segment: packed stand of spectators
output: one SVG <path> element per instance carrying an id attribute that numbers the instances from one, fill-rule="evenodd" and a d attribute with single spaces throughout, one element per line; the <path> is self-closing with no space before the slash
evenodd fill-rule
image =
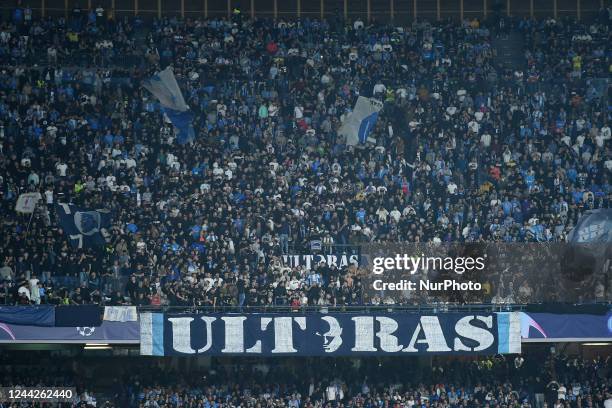
<path id="1" fill-rule="evenodd" d="M 599 85 L 610 77 L 610 9 L 603 10 L 596 22 L 509 20 L 506 26 L 524 36 L 526 52 L 518 70 L 499 63 L 493 43 L 497 24 L 487 21 L 420 23 L 402 27 L 341 21 L 275 21 L 243 18 L 199 20 L 161 19 L 150 24 L 136 19 L 113 20 L 102 7 L 91 10 L 74 9 L 68 18 L 35 19 L 22 8 L 0 27 L 0 303 L 105 304 L 225 306 L 302 305 L 351 305 L 364 303 L 363 287 L 356 267 L 325 265 L 314 271 L 284 265 L 282 256 L 327 251 L 339 254 L 366 242 L 561 242 L 584 210 L 610 207 L 611 139 L 607 91 Z M 194 116 L 195 140 L 182 146 L 152 95 L 142 88 L 140 81 L 171 65 Z M 110 209 L 112 224 L 104 247 L 74 248 L 58 225 L 54 204 L 71 202 L 83 209 Z M 374 143 L 350 147 L 336 131 L 360 95 L 377 98 L 385 104 L 372 134 Z M 24 192 L 40 192 L 42 199 L 34 215 L 15 213 L 16 199 Z"/>
<path id="2" fill-rule="evenodd" d="M 354 360 L 336 359 L 332 362 L 314 359 L 306 365 L 222 365 L 206 371 L 184 374 L 162 370 L 143 370 L 141 374 L 124 378 L 125 387 L 116 387 L 115 397 L 121 406 L 140 407 L 285 407 L 293 408 L 310 407 L 358 407 L 371 408 L 396 407 L 401 408 L 424 407 L 474 407 L 543 408 L 609 407 L 612 402 L 612 388 L 609 359 L 600 358 L 589 361 L 563 356 L 549 358 L 544 364 L 539 358 L 520 357 L 499 357 L 466 361 L 442 359 L 424 367 L 417 362 L 413 364 L 391 359 L 363 359 L 358 365 Z"/>
<path id="3" fill-rule="evenodd" d="M 91 358 L 51 356 L 45 352 L 12 353 L 0 358 L 0 365 L 3 369 L 0 378 L 4 387 L 27 387 L 40 386 L 75 387 L 78 394 L 73 403 L 64 403 L 62 407 L 96 407 L 139 408 L 143 407 L 180 408 L 281 407 L 285 408 L 325 407 L 400 408 L 425 407 L 588 408 L 608 408 L 612 402 L 612 362 L 609 354 L 591 358 L 583 358 L 563 353 L 552 354 L 543 349 L 516 356 L 497 356 L 462 358 L 435 357 L 432 361 L 409 357 L 403 358 L 308 358 L 264 359 L 247 362 L 239 358 L 215 358 L 205 367 L 187 365 L 179 370 L 174 359 L 141 360 L 124 357 Z"/>
<path id="4" fill-rule="evenodd" d="M 46 389 L 53 388 L 71 388 L 75 390 L 70 402 L 54 403 L 48 402 L 42 403 L 10 402 L 4 398 L 8 397 L 6 390 L 0 399 L 0 408 L 40 408 L 44 407 L 63 408 L 70 408 L 74 407 L 83 408 L 96 406 L 96 396 L 89 380 L 91 366 L 82 363 L 77 369 L 77 364 L 71 359 L 54 356 L 48 352 L 32 350 L 26 353 L 5 352 L 0 355 L 0 384 L 7 389 L 42 388 Z"/>

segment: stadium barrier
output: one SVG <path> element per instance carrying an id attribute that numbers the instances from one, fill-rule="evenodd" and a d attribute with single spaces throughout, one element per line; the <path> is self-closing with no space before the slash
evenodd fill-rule
<path id="1" fill-rule="evenodd" d="M 490 0 L 473 2 L 463 0 L 451 2 L 452 6 L 445 5 L 439 1 L 423 0 L 391 0 L 383 2 L 372 0 L 361 1 L 343 0 L 303 0 L 299 2 L 281 1 L 257 1 L 253 0 L 249 3 L 242 0 L 207 0 L 192 2 L 169 0 L 150 1 L 145 3 L 134 0 L 124 0 L 117 3 L 108 0 L 103 3 L 106 8 L 103 12 L 107 18 L 120 18 L 137 16 L 143 20 L 166 17 L 196 18 L 200 17 L 211 18 L 239 18 L 243 15 L 248 17 L 293 19 L 297 18 L 360 19 L 367 21 L 382 21 L 407 24 L 413 21 L 452 19 L 457 20 L 503 16 L 536 18 L 551 17 L 555 19 L 567 17 L 590 21 L 596 19 L 600 10 L 603 6 L 603 0 L 572 0 L 561 2 L 554 0 L 540 0 L 536 2 L 527 0 L 508 0 L 501 3 Z M 62 4 L 37 0 L 30 5 L 35 17 L 42 16 L 62 16 L 67 17 L 73 12 L 72 3 L 66 1 Z M 2 4 L 0 8 L 0 14 L 9 15 L 13 12 L 14 4 Z M 92 3 L 95 9 L 98 3 Z"/>
<path id="2" fill-rule="evenodd" d="M 245 306 L 232 305 L 204 306 L 189 305 L 179 306 L 112 306 L 90 305 L 62 305 L 0 306 L 0 323 L 62 327 L 87 326 L 99 326 L 103 320 L 116 321 L 135 320 L 134 315 L 145 312 L 164 313 L 285 313 L 289 312 L 312 313 L 368 313 L 387 312 L 427 314 L 448 313 L 480 313 L 515 312 L 606 315 L 612 308 L 612 304 L 605 302 L 594 302 L 592 303 L 505 304 L 470 304 L 448 303 L 370 305 L 312 306 L 308 305 L 294 306 L 285 305 Z M 115 310 L 115 314 L 110 315 L 110 310 Z"/>
<path id="3" fill-rule="evenodd" d="M 217 309 L 173 307 L 158 308 L 114 307 L 101 307 L 92 305 L 88 307 L 79 306 L 69 307 L 64 306 L 24 307 L 0 307 L 0 343 L 99 343 L 140 344 L 142 316 L 148 316 L 144 320 L 151 322 L 150 316 L 157 316 L 158 322 L 164 322 L 165 316 L 194 318 L 200 316 L 212 316 L 221 321 L 230 316 L 241 316 L 243 320 L 265 316 L 273 319 L 278 317 L 293 318 L 309 316 L 316 321 L 331 316 L 346 322 L 356 316 L 371 318 L 383 317 L 413 320 L 423 316 L 436 316 L 442 320 L 460 316 L 491 316 L 508 315 L 508 311 L 493 308 L 489 305 L 456 305 L 450 308 L 436 309 L 433 305 L 416 307 L 381 307 L 305 308 L 293 311 L 278 309 L 254 311 L 245 309 L 241 312 L 235 308 L 221 308 Z M 612 307 L 608 304 L 578 305 L 509 305 L 512 314 L 519 317 L 522 342 L 528 343 L 557 342 L 612 341 Z M 63 326 L 51 325 L 50 314 L 61 313 L 75 314 L 81 321 L 73 320 L 73 326 Z"/>

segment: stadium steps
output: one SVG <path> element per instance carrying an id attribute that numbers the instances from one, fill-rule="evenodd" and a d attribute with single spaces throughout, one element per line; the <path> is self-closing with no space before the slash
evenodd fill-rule
<path id="1" fill-rule="evenodd" d="M 513 33 L 505 36 L 499 36 L 493 40 L 493 46 L 497 53 L 497 55 L 495 59 L 498 66 L 502 66 L 512 70 L 522 68 L 524 64 L 524 41 L 522 35 L 517 33 Z"/>

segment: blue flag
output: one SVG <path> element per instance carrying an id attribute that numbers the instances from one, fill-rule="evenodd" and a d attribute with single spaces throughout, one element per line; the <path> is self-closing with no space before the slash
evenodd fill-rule
<path id="1" fill-rule="evenodd" d="M 193 115 L 185 101 L 172 70 L 169 66 L 142 83 L 143 87 L 153 94 L 160 102 L 163 111 L 171 122 L 178 130 L 178 136 L 177 140 L 182 145 L 194 139 L 193 119 Z"/>
<path id="2" fill-rule="evenodd" d="M 589 243 L 593 242 L 602 243 L 612 243 L 612 209 L 599 209 L 597 210 L 587 211 L 584 215 L 580 217 L 574 229 L 568 234 L 568 241 L 574 243 Z"/>
<path id="3" fill-rule="evenodd" d="M 72 246 L 76 248 L 81 248 L 95 246 L 100 246 L 105 244 L 108 233 L 106 229 L 110 227 L 110 223 L 111 219 L 110 214 L 107 210 L 84 210 L 72 204 L 60 204 L 55 205 L 58 216 L 60 225 L 64 232 L 69 238 Z"/>
<path id="4" fill-rule="evenodd" d="M 379 113 L 383 106 L 381 102 L 375 99 L 359 96 L 354 108 L 352 112 L 347 115 L 340 128 L 338 134 L 346 136 L 346 144 L 351 145 L 364 144 L 369 141 L 374 141 L 368 139 L 369 135 L 374 128 L 378 119 Z"/>

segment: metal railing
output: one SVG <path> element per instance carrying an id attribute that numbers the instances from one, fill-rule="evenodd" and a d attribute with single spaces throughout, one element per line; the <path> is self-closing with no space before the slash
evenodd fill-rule
<path id="1" fill-rule="evenodd" d="M 271 313 L 275 314 L 298 313 L 358 313 L 362 314 L 379 313 L 403 313 L 426 314 L 451 313 L 484 313 L 518 311 L 524 311 L 526 305 L 430 305 L 356 305 L 334 306 L 308 306 L 272 305 L 252 307 L 246 306 L 183 306 L 164 306 L 156 307 L 148 306 L 138 307 L 139 312 L 187 313 L 237 313 L 244 314 Z"/>
<path id="2" fill-rule="evenodd" d="M 217 306 L 139 306 L 137 311 L 142 312 L 185 313 L 324 313 L 404 313 L 427 314 L 450 313 L 486 313 L 520 311 L 527 311 L 546 308 L 550 311 L 557 309 L 579 311 L 587 313 L 603 312 L 612 310 L 612 303 L 601 303 L 589 304 L 463 304 L 439 303 L 408 305 L 349 305 L 327 306 L 299 305 L 301 306 L 282 305 L 248 306 L 221 305 Z"/>
<path id="3" fill-rule="evenodd" d="M 342 17 L 346 19 L 361 18 L 367 21 L 373 20 L 386 21 L 439 20 L 449 18 L 458 20 L 466 18 L 487 18 L 496 14 L 492 0 L 482 2 L 478 5 L 464 4 L 464 0 L 460 0 L 451 8 L 431 0 L 387 0 L 382 6 L 378 0 L 368 0 L 356 3 L 345 0 L 341 2 L 326 0 L 300 0 L 296 2 L 290 2 L 286 0 L 274 0 L 272 4 L 254 0 L 249 2 L 232 0 L 216 1 L 202 0 L 196 3 L 186 4 L 184 0 L 158 0 L 144 9 L 138 0 L 124 1 L 117 5 L 115 0 L 102 1 L 107 17 L 109 12 L 116 18 L 128 16 L 138 16 L 146 18 L 156 18 L 178 16 L 185 18 L 212 17 L 231 17 L 235 6 L 241 9 L 241 15 L 251 17 L 282 18 L 327 18 Z M 579 20 L 590 20 L 597 16 L 600 7 L 604 5 L 603 0 L 574 0 L 570 4 L 559 5 L 556 0 L 541 0 L 529 2 L 513 0 L 507 0 L 505 6 L 498 12 L 503 15 L 525 17 L 550 17 L 557 18 L 570 16 Z M 48 2 L 42 1 L 38 7 L 31 7 L 35 16 L 69 16 L 76 2 L 66 0 L 63 7 L 49 6 Z M 14 2 L 6 2 L 0 5 L 0 14 L 9 15 L 14 8 Z M 97 7 L 98 1 L 82 1 L 78 3 L 83 10 Z"/>
<path id="4" fill-rule="evenodd" d="M 437 302 L 433 301 L 429 303 L 413 304 L 358 304 L 336 305 L 294 305 L 288 304 L 250 305 L 148 305 L 136 306 L 139 312 L 184 313 L 302 313 L 405 313 L 427 314 L 448 313 L 486 313 L 519 311 L 538 312 L 554 312 L 594 314 L 604 314 L 612 311 L 612 303 L 600 301 L 587 303 L 464 303 Z M 61 308 L 66 305 L 39 304 L 31 307 L 56 307 Z M 105 305 L 99 304 L 101 313 Z M 13 307 L 10 305 L 0 303 L 4 307 Z M 24 305 L 14 305 L 19 308 Z"/>

